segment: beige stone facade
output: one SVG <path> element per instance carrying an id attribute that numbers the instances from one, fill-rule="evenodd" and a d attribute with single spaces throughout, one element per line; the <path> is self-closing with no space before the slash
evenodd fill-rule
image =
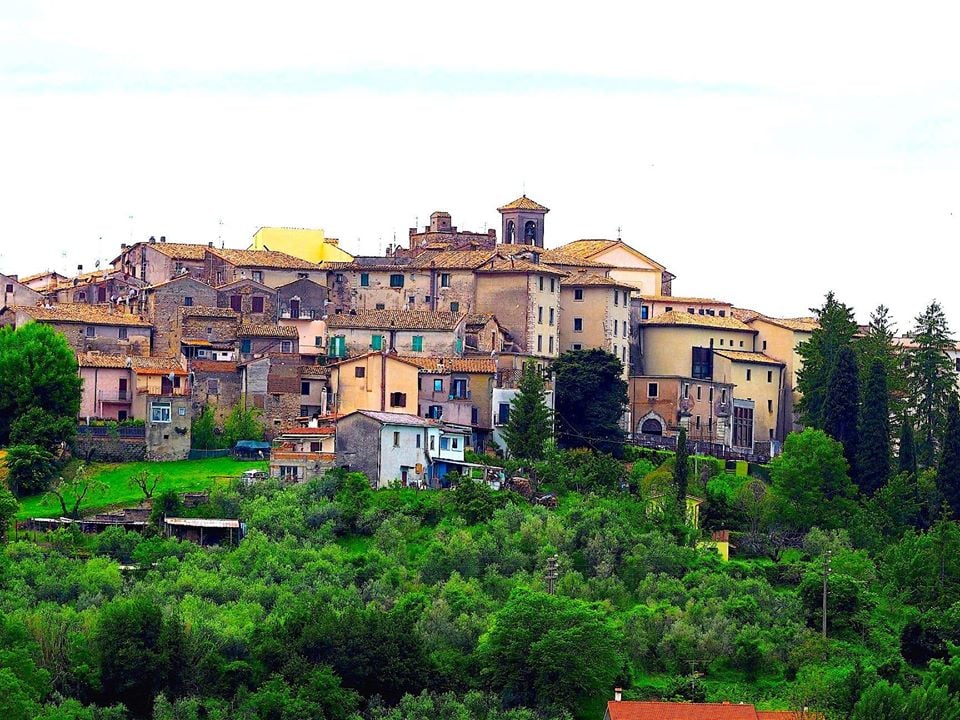
<path id="1" fill-rule="evenodd" d="M 332 411 L 341 416 L 360 410 L 368 410 L 410 414 L 416 414 L 417 408 L 419 367 L 413 363 L 384 352 L 371 352 L 330 365 L 330 385 L 332 396 Z"/>
<path id="2" fill-rule="evenodd" d="M 615 355 L 623 363 L 625 379 L 629 372 L 629 347 L 631 342 L 630 313 L 630 287 L 611 278 L 591 272 L 579 271 L 561 281 L 559 335 L 560 351 L 596 348 L 602 349 Z"/>

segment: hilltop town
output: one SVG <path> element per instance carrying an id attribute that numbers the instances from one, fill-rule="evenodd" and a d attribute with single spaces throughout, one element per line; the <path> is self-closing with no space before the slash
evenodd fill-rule
<path id="1" fill-rule="evenodd" d="M 76 353 L 82 385 L 81 420 L 135 420 L 187 429 L 204 408 L 211 408 L 220 424 L 236 404 L 259 409 L 270 440 L 307 425 L 331 427 L 329 432 L 308 444 L 320 454 L 293 453 L 277 472 L 300 477 L 319 460 L 328 464 L 335 451 L 352 457 L 365 451 L 336 436 L 336 424 L 356 412 L 389 414 L 368 419 L 415 435 L 423 425 L 434 426 L 458 451 L 436 466 L 430 453 L 413 453 L 373 472 L 379 480 L 434 487 L 463 457 L 463 451 L 504 450 L 502 433 L 524 364 L 531 360 L 544 372 L 551 402 L 549 364 L 565 351 L 598 348 L 618 358 L 629 386 L 623 431 L 649 447 L 671 447 L 681 426 L 700 451 L 731 458 L 768 460 L 793 428 L 798 359 L 795 349 L 817 325 L 813 318 L 773 318 L 725 300 L 672 295 L 675 276 L 662 263 L 621 239 L 574 240 L 547 248 L 546 207 L 524 195 L 497 208 L 502 229 L 479 232 L 459 229 L 448 212 L 433 212 L 428 226 L 410 229 L 407 245 L 390 246 L 384 256 L 352 256 L 320 231 L 263 227 L 242 250 L 169 240 L 163 235 L 120 247 L 110 266 L 67 277 L 55 272 L 3 274 L 0 324 L 44 323 L 63 333 Z M 147 432 L 146 457 L 169 460 L 188 456 L 190 433 Z"/>

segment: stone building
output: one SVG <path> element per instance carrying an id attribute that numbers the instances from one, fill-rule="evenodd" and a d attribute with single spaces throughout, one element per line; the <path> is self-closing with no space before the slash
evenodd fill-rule
<path id="1" fill-rule="evenodd" d="M 151 354 L 152 328 L 150 323 L 138 315 L 126 312 L 123 306 L 77 305 L 68 304 L 48 306 L 23 306 L 9 307 L 0 314 L 0 325 L 9 324 L 19 327 L 31 321 L 49 325 L 64 335 L 76 353 L 91 351 L 128 355 L 147 356 Z"/>
<path id="2" fill-rule="evenodd" d="M 236 362 L 199 359 L 195 359 L 190 363 L 193 409 L 194 415 L 199 415 L 205 407 L 212 407 L 217 423 L 222 423 L 241 398 L 240 387 L 240 379 Z"/>
<path id="3" fill-rule="evenodd" d="M 268 354 L 298 355 L 299 336 L 296 328 L 274 324 L 241 323 L 237 330 L 237 336 L 239 343 L 239 355 L 241 359 L 250 359 L 259 355 Z"/>
<path id="4" fill-rule="evenodd" d="M 512 341 L 511 337 L 504 331 L 496 317 L 493 313 L 476 313 L 468 315 L 465 321 L 465 346 L 466 352 L 489 354 L 503 352 Z"/>
<path id="5" fill-rule="evenodd" d="M 560 351 L 599 348 L 613 354 L 623 363 L 624 379 L 628 376 L 630 366 L 628 353 L 631 340 L 630 317 L 630 293 L 632 288 L 624 283 L 597 273 L 579 269 L 561 281 L 559 333 Z"/>
<path id="6" fill-rule="evenodd" d="M 241 400 L 245 407 L 255 407 L 261 410 L 268 437 L 273 437 L 288 428 L 295 426 L 300 415 L 301 404 L 299 360 L 296 354 L 270 353 L 238 363 Z"/>
<path id="7" fill-rule="evenodd" d="M 144 282 L 121 271 L 110 269 L 99 270 L 82 274 L 82 265 L 78 269 L 79 274 L 72 278 L 61 280 L 54 285 L 49 286 L 44 294 L 48 299 L 57 303 L 94 304 L 104 304 L 123 305 L 128 307 L 137 305 L 140 291 L 146 286 Z"/>
<path id="8" fill-rule="evenodd" d="M 408 249 L 394 248 L 394 254 L 414 256 L 425 250 L 476 250 L 480 249 L 493 250 L 496 245 L 496 230 L 491 228 L 483 232 L 462 231 L 452 224 L 452 218 L 449 212 L 442 211 L 434 211 L 430 216 L 430 224 L 425 226 L 421 232 L 416 228 L 409 228 L 409 236 Z"/>
<path id="9" fill-rule="evenodd" d="M 187 372 L 182 361 L 177 358 L 129 356 L 118 354 L 89 351 L 79 353 L 77 357 L 79 372 L 82 383 L 79 417 L 87 419 L 94 418 L 115 420 L 136 419 L 146 419 L 149 410 L 148 401 L 151 396 L 187 396 L 191 393 Z"/>
<path id="10" fill-rule="evenodd" d="M 611 266 L 610 276 L 627 284 L 636 289 L 637 294 L 647 296 L 658 296 L 671 295 L 672 280 L 676 277 L 667 271 L 664 266 L 621 240 L 593 239 L 572 241 L 552 251 L 558 256 L 581 259 Z"/>
<path id="11" fill-rule="evenodd" d="M 140 280 L 148 285 L 156 285 L 182 274 L 188 274 L 199 279 L 204 279 L 204 259 L 206 250 L 213 247 L 213 242 L 207 244 L 167 243 L 165 236 L 161 236 L 159 242 L 152 235 L 147 242 L 139 242 L 129 246 L 122 243 L 120 255 L 111 262 L 115 270 Z"/>
<path id="12" fill-rule="evenodd" d="M 216 307 L 216 290 L 190 274 L 181 274 L 172 279 L 143 289 L 140 293 L 140 310 L 154 326 L 154 350 L 156 354 L 177 356 L 181 351 L 181 340 L 184 336 L 183 332 L 181 308 L 204 307 Z"/>
<path id="13" fill-rule="evenodd" d="M 502 242 L 507 245 L 518 244 L 544 248 L 544 224 L 545 214 L 550 210 L 524 195 L 519 198 L 498 208 L 502 223 Z"/>
<path id="14" fill-rule="evenodd" d="M 371 352 L 327 365 L 329 372 L 329 410 L 339 415 L 345 415 L 358 410 L 366 410 L 413 414 L 417 412 L 419 366 L 409 359 L 385 352 Z"/>
<path id="15" fill-rule="evenodd" d="M 217 301 L 216 306 L 223 308 L 229 308 L 239 314 L 242 323 L 265 324 L 273 324 L 277 322 L 278 313 L 276 291 L 259 282 L 246 278 L 216 288 Z"/>
<path id="16" fill-rule="evenodd" d="M 5 275 L 0 273 L 0 307 L 0 311 L 7 307 L 22 305 L 25 306 L 37 305 L 41 303 L 43 295 L 18 280 L 16 275 Z"/>
<path id="17" fill-rule="evenodd" d="M 317 264 L 280 252 L 269 250 L 242 250 L 207 248 L 204 258 L 204 271 L 206 282 L 218 288 L 247 278 L 270 288 L 276 288 L 298 279 L 309 279 L 323 283 L 326 274 Z"/>
<path id="18" fill-rule="evenodd" d="M 380 311 L 360 311 L 360 312 L 330 316 L 327 320 L 328 338 L 328 352 L 331 357 L 343 357 L 362 354 L 371 351 L 394 351 L 404 355 L 417 354 L 437 356 L 459 355 L 463 353 L 465 332 L 465 313 L 415 311 Z"/>
<path id="19" fill-rule="evenodd" d="M 199 359 L 227 360 L 235 359 L 239 325 L 239 314 L 230 309 L 208 306 L 187 306 L 180 308 L 179 341 L 183 353 L 188 360 Z"/>

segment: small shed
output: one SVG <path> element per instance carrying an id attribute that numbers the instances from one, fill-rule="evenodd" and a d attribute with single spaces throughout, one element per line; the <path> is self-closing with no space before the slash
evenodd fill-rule
<path id="1" fill-rule="evenodd" d="M 242 537 L 243 527 L 238 519 L 189 518 L 167 517 L 164 521 L 164 535 L 204 546 L 228 544 L 233 545 L 238 543 Z"/>
<path id="2" fill-rule="evenodd" d="M 234 454 L 237 459 L 262 459 L 269 458 L 271 445 L 267 442 L 243 440 L 237 442 L 234 448 Z"/>

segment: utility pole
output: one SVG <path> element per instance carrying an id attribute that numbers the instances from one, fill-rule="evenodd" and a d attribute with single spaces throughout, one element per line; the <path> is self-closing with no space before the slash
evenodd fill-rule
<path id="1" fill-rule="evenodd" d="M 831 561 L 832 551 L 827 550 L 823 558 L 823 563 L 822 612 L 822 635 L 823 639 L 827 639 L 827 609 L 828 587 L 828 581 L 831 570 Z"/>
<path id="2" fill-rule="evenodd" d="M 547 559 L 547 569 L 545 574 L 545 578 L 547 583 L 547 592 L 552 595 L 556 593 L 556 582 L 558 578 L 558 557 L 555 555 Z"/>

